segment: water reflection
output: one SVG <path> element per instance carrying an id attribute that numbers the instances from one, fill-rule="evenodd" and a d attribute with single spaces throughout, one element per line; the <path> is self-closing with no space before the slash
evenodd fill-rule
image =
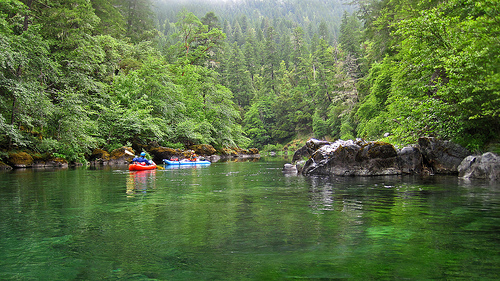
<path id="1" fill-rule="evenodd" d="M 132 196 L 135 194 L 143 194 L 150 190 L 150 191 L 156 188 L 156 170 L 146 170 L 144 171 L 137 171 L 131 172 L 127 180 L 126 191 L 127 195 Z"/>
<path id="2" fill-rule="evenodd" d="M 269 161 L 241 163 L 231 161 L 214 164 L 209 167 L 191 167 L 187 169 L 128 172 L 125 167 L 119 170 L 72 170 L 55 172 L 9 173 L 0 178 L 0 250 L 0 280 L 284 280 L 293 279 L 316 280 L 400 280 L 497 280 L 500 264 L 498 239 L 500 210 L 500 197 L 498 185 L 458 183 L 456 177 L 372 177 L 368 178 L 288 177 L 282 174 L 283 163 Z M 139 199 L 134 201 L 122 194 L 125 188 L 128 196 Z"/>

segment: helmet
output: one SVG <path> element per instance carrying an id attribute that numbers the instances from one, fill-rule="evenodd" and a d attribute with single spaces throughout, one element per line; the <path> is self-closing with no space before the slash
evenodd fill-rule
<path id="1" fill-rule="evenodd" d="M 146 153 L 145 152 L 141 152 L 140 156 L 146 156 Z"/>

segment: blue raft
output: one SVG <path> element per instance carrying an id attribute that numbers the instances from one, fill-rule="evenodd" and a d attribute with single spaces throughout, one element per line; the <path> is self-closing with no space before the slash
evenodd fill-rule
<path id="1" fill-rule="evenodd" d="M 185 159 L 183 160 L 178 161 L 174 161 L 166 159 L 163 159 L 163 162 L 168 165 L 210 165 L 211 163 L 210 161 L 206 160 L 199 160 L 193 161 Z"/>

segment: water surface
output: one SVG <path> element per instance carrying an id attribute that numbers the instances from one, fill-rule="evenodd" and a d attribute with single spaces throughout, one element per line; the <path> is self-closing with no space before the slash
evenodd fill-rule
<path id="1" fill-rule="evenodd" d="M 288 176 L 281 172 L 285 160 L 278 158 L 271 158 L 253 162 L 225 162 L 203 167 L 169 168 L 165 170 L 130 172 L 124 167 L 102 169 L 22 170 L 0 173 L 0 279 L 5 280 L 290 280 L 296 279 L 317 280 L 430 280 L 494 280 L 500 278 L 500 186 L 487 182 L 461 180 L 455 177 L 395 177 L 339 178 Z"/>

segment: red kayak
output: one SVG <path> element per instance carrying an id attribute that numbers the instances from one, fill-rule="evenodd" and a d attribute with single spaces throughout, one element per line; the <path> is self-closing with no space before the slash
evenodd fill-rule
<path id="1" fill-rule="evenodd" d="M 156 164 L 150 165 L 146 165 L 143 163 L 134 163 L 129 165 L 129 171 L 137 171 L 148 170 L 152 170 L 157 168 Z"/>

